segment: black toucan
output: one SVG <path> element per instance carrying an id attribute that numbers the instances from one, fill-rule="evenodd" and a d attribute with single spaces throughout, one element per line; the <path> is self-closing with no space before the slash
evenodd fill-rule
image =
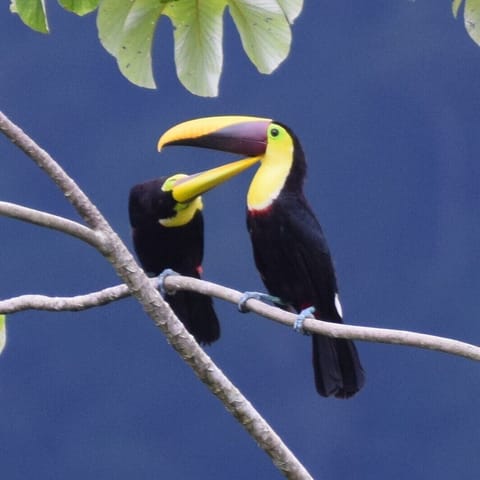
<path id="1" fill-rule="evenodd" d="M 128 208 L 134 247 L 140 263 L 147 274 L 155 277 L 168 268 L 180 274 L 200 278 L 204 244 L 203 236 L 204 230 L 202 210 L 203 204 L 200 194 L 227 180 L 252 165 L 256 160 L 249 164 L 236 162 L 197 174 L 189 176 L 182 174 L 157 178 L 134 186 L 130 191 Z M 179 291 L 173 295 L 167 294 L 165 299 L 188 330 L 200 344 L 210 344 L 220 337 L 220 328 L 211 297 L 188 291 Z"/>
<path id="2" fill-rule="evenodd" d="M 247 198 L 247 225 L 250 233 L 256 266 L 269 293 L 279 298 L 297 312 L 311 306 L 315 307 L 315 316 L 321 320 L 342 323 L 342 313 L 333 263 L 322 229 L 304 195 L 303 186 L 306 170 L 306 163 L 303 151 L 298 139 L 288 127 L 271 119 L 246 116 L 222 116 L 191 120 L 172 127 L 159 140 L 159 149 L 167 145 L 185 145 L 205 147 L 259 158 L 260 166 L 249 187 Z M 313 361 L 316 389 L 320 395 L 347 398 L 359 391 L 364 383 L 364 374 L 355 345 L 352 341 L 313 334 Z"/>

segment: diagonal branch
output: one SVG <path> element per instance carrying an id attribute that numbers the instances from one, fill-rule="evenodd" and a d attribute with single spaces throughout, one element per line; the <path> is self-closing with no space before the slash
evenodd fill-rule
<path id="1" fill-rule="evenodd" d="M 83 225 L 66 218 L 16 204 L 8 202 L 0 201 L 0 216 L 4 216 L 24 221 L 30 223 L 59 231 L 80 239 L 95 247 L 99 245 L 100 240 L 94 231 Z"/>

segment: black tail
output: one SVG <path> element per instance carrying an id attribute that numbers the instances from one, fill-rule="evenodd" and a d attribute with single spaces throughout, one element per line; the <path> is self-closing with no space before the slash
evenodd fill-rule
<path id="1" fill-rule="evenodd" d="M 352 341 L 344 339 L 335 339 L 315 334 L 312 335 L 313 345 L 313 362 L 316 388 L 319 394 L 326 397 L 333 395 L 338 398 L 349 398 L 359 391 L 365 383 L 365 377 L 355 345 Z"/>
<path id="2" fill-rule="evenodd" d="M 187 329 L 195 338 L 201 344 L 210 344 L 219 339 L 220 335 L 220 325 L 214 309 L 212 298 L 195 292 L 183 291 L 178 291 L 175 295 L 166 295 L 166 300 Z"/>

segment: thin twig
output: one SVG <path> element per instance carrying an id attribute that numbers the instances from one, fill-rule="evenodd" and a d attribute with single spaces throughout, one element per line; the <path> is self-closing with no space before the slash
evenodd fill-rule
<path id="1" fill-rule="evenodd" d="M 20 128 L 11 121 L 0 111 L 0 131 L 8 138 L 43 170 L 57 185 L 63 192 L 66 197 L 79 213 L 93 229 L 104 226 L 105 221 L 99 211 L 92 204 L 89 199 L 79 187 L 73 179 L 66 174 L 66 173 L 55 160 Z"/>
<path id="2" fill-rule="evenodd" d="M 34 294 L 21 295 L 0 301 L 0 313 L 9 314 L 30 310 L 49 311 L 53 312 L 80 311 L 108 304 L 121 299 L 131 296 L 130 292 L 127 285 L 122 284 L 112 287 L 106 288 L 102 290 L 82 295 L 67 297 L 56 297 Z"/>
<path id="3" fill-rule="evenodd" d="M 24 221 L 30 223 L 59 231 L 80 239 L 95 247 L 99 244 L 99 239 L 95 232 L 89 228 L 81 224 L 66 218 L 16 204 L 8 202 L 0 201 L 0 216 L 4 216 Z"/>

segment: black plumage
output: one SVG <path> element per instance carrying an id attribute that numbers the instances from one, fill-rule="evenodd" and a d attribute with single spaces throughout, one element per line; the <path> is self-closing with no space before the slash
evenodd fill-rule
<path id="1" fill-rule="evenodd" d="M 303 196 L 291 196 L 282 194 L 265 213 L 247 213 L 247 225 L 250 233 L 256 266 L 269 293 L 280 298 L 297 312 L 311 306 L 315 307 L 315 317 L 327 321 L 341 323 L 342 319 L 335 303 L 337 292 L 336 278 L 329 251 L 321 228 L 319 224 Z M 314 334 L 312 335 L 314 376 L 317 390 L 323 396 L 349 397 L 358 391 L 363 384 L 363 372 L 354 343 L 343 339 L 334 339 Z"/>
<path id="2" fill-rule="evenodd" d="M 269 206 L 262 210 L 247 210 L 247 225 L 251 238 L 256 266 L 269 293 L 280 298 L 298 312 L 310 306 L 315 306 L 315 317 L 325 321 L 342 323 L 341 310 L 334 267 L 324 234 L 303 193 L 303 184 L 306 172 L 306 164 L 302 148 L 294 134 L 287 127 L 283 126 L 293 139 L 293 160 L 291 168 L 282 190 Z M 314 334 L 312 338 L 313 344 L 313 361 L 316 389 L 323 396 L 335 395 L 340 398 L 348 398 L 357 392 L 364 385 L 364 374 L 354 342 L 343 339 L 335 339 Z"/>
<path id="3" fill-rule="evenodd" d="M 186 205 L 182 204 L 180 210 L 170 191 L 163 191 L 162 187 L 170 177 L 162 177 L 136 185 L 131 189 L 129 199 L 129 214 L 134 247 L 140 263 L 147 274 L 151 276 L 156 276 L 169 267 L 180 274 L 197 278 L 201 277 L 204 243 L 204 228 L 201 207 L 201 199 L 197 197 L 195 206 L 189 205 L 195 210 L 186 223 L 174 226 L 161 225 L 160 220 L 175 218 Z M 165 299 L 188 330 L 200 344 L 209 344 L 220 338 L 220 326 L 210 297 L 193 292 L 179 291 L 172 295 L 167 294 Z"/>

